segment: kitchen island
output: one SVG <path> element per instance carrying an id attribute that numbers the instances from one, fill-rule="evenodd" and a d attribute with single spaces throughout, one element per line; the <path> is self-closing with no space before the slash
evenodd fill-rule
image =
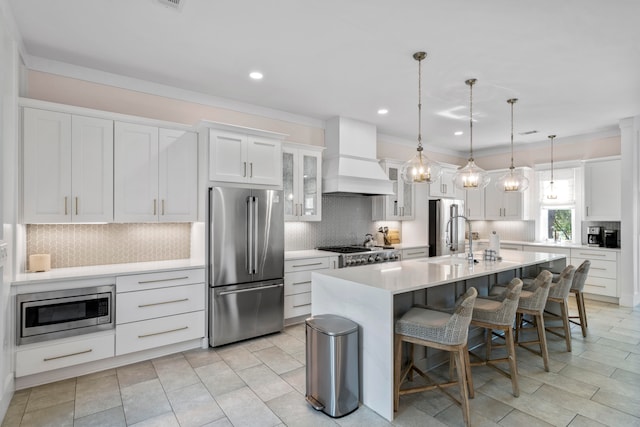
<path id="1" fill-rule="evenodd" d="M 463 254 L 378 264 L 312 273 L 312 314 L 333 314 L 349 318 L 360 325 L 360 360 L 361 402 L 391 422 L 393 418 L 393 342 L 395 321 L 405 313 L 415 303 L 443 306 L 452 306 L 456 298 L 472 286 L 476 287 L 480 296 L 485 295 L 493 284 L 507 282 L 514 277 L 536 275 L 541 268 L 560 269 L 566 265 L 565 255 L 537 252 L 521 252 L 504 250 L 500 261 L 480 261 L 471 265 Z"/>

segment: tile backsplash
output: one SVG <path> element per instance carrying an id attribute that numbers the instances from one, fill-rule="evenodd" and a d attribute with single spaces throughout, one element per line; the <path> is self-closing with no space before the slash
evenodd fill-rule
<path id="1" fill-rule="evenodd" d="M 190 258 L 191 240 L 191 223 L 129 223 L 127 224 L 31 224 L 26 226 L 27 261 L 30 254 L 51 254 L 51 268 L 59 268 L 111 264 L 179 259 Z"/>

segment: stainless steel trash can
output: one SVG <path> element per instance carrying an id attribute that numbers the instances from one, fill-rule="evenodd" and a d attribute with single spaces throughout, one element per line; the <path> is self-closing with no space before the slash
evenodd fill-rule
<path id="1" fill-rule="evenodd" d="M 317 410 L 321 410 L 326 414 L 335 418 L 349 414 L 358 408 L 359 402 L 359 369 L 358 324 L 343 317 L 325 314 L 311 317 L 306 320 L 306 400 Z"/>

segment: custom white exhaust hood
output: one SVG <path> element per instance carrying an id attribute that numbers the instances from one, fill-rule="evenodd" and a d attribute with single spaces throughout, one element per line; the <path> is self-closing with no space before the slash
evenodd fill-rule
<path id="1" fill-rule="evenodd" d="M 376 156 L 376 147 L 377 133 L 375 125 L 364 122 L 342 117 L 336 117 L 326 121 L 325 132 L 325 144 L 326 148 L 323 154 L 323 193 L 328 194 L 390 195 L 394 194 L 393 185 L 380 165 Z"/>

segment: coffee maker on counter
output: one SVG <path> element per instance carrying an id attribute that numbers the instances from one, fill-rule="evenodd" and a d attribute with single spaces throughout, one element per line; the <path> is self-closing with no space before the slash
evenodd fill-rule
<path id="1" fill-rule="evenodd" d="M 609 248 L 618 248 L 618 230 L 613 230 L 603 229 L 601 233 L 602 233 L 601 242 L 601 246 Z"/>
<path id="2" fill-rule="evenodd" d="M 599 247 L 603 246 L 603 243 L 601 231 L 601 227 L 595 226 L 587 227 L 587 242 L 588 246 L 595 247 Z"/>

